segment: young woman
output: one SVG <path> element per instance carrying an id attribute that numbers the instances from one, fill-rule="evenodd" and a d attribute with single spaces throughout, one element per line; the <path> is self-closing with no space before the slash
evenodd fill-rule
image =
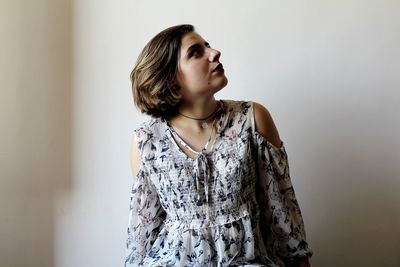
<path id="1" fill-rule="evenodd" d="M 125 266 L 310 266 L 308 258 L 312 253 L 307 243 L 301 214 L 290 179 L 287 154 L 271 116 L 267 109 L 260 104 L 249 101 L 216 100 L 214 94 L 226 86 L 227 82 L 219 51 L 212 48 L 194 29 L 192 25 L 178 25 L 160 32 L 143 49 L 131 74 L 132 87 L 135 105 L 144 113 L 150 115 L 151 119 L 143 123 L 135 130 L 132 145 L 132 169 L 134 182 L 131 194 L 126 257 Z"/>

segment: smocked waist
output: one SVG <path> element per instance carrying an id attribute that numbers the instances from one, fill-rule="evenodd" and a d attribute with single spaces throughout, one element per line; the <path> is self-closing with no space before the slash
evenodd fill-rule
<path id="1" fill-rule="evenodd" d="M 227 224 L 240 219 L 245 216 L 258 215 L 258 204 L 254 201 L 247 201 L 240 204 L 227 206 L 223 206 L 218 208 L 205 206 L 200 209 L 189 211 L 183 214 L 168 214 L 165 223 L 165 227 L 169 228 L 182 227 L 191 229 L 195 229 L 207 227 L 210 227 Z"/>

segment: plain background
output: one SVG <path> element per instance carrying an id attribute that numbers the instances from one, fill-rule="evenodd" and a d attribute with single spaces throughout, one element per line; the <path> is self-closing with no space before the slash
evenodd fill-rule
<path id="1" fill-rule="evenodd" d="M 309 242 L 314 251 L 313 266 L 333 267 L 340 266 L 375 266 L 400 267 L 400 126 L 399 122 L 400 108 L 400 1 L 390 0 L 363 1 L 359 0 L 335 1 L 304 0 L 294 1 L 175 1 L 34 0 L 2 0 L 0 11 L 1 46 L 0 53 L 1 96 L 0 209 L 0 267 L 75 267 L 86 266 L 107 267 L 123 265 L 131 183 L 129 150 L 133 129 L 148 117 L 140 114 L 133 106 L 129 75 L 139 53 L 152 36 L 167 27 L 190 22 L 212 46 L 222 51 L 221 59 L 230 83 L 216 97 L 220 99 L 254 100 L 266 106 L 272 114 L 288 153 L 292 179 L 303 214 Z"/>

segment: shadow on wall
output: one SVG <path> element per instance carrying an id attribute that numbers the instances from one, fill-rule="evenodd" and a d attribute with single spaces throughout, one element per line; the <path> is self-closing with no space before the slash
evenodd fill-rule
<path id="1" fill-rule="evenodd" d="M 55 219 L 54 208 L 56 197 L 61 191 L 70 191 L 70 119 L 71 65 L 71 5 L 69 0 L 9 1 L 1 5 L 1 27 L 7 38 L 2 38 L 3 51 L 1 67 L 1 72 L 4 77 L 1 94 L 1 118 L 2 132 L 0 161 L 1 159 L 0 211 L 0 266 L 55 267 Z"/>

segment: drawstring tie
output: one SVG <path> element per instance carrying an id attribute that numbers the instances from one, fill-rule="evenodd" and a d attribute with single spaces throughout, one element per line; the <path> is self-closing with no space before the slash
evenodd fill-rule
<path id="1" fill-rule="evenodd" d="M 210 170 L 207 158 L 204 153 L 199 153 L 195 160 L 194 165 L 194 169 L 193 173 L 195 185 L 195 187 L 197 194 L 197 205 L 199 206 L 203 204 L 204 203 L 208 203 L 209 201 L 209 188 Z"/>
<path id="2" fill-rule="evenodd" d="M 209 181 L 211 178 L 211 173 L 207 158 L 205 154 L 210 143 L 211 143 L 212 135 L 216 121 L 225 110 L 225 105 L 221 99 L 219 102 L 220 105 L 214 113 L 215 117 L 211 125 L 211 129 L 209 137 L 207 142 L 201 152 L 194 151 L 188 144 L 187 145 L 179 135 L 167 121 L 163 119 L 167 126 L 171 138 L 180 151 L 179 145 L 175 142 L 176 140 L 183 146 L 196 155 L 193 164 L 193 169 L 194 185 L 196 193 L 195 200 L 197 206 L 202 206 L 205 202 L 208 210 L 209 194 Z M 212 143 L 209 149 L 211 151 L 217 139 L 217 135 Z M 220 128 L 222 123 L 226 123 L 226 119 L 224 122 L 221 121 L 217 128 Z M 218 179 L 214 179 L 214 189 Z M 219 134 L 218 130 L 216 134 Z M 173 136 L 177 139 L 175 140 Z"/>

